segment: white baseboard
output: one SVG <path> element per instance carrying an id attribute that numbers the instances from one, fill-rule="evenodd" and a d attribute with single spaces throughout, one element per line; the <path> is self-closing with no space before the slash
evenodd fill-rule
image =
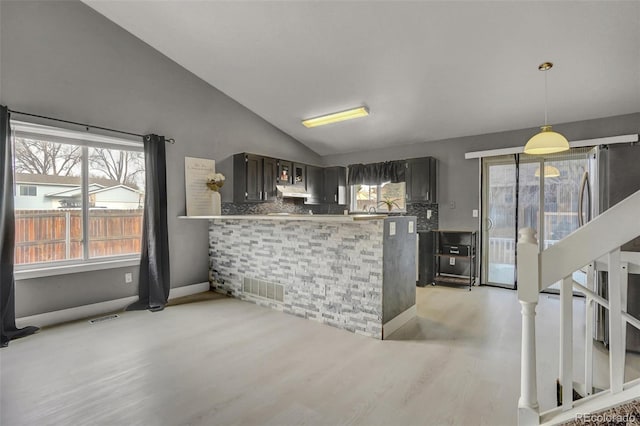
<path id="1" fill-rule="evenodd" d="M 415 303 L 413 306 L 398 315 L 394 318 L 383 325 L 382 336 L 383 334 L 383 339 L 401 327 L 406 323 L 417 315 L 417 309 Z"/>
<path id="2" fill-rule="evenodd" d="M 40 327 L 44 327 L 85 318 L 88 318 L 112 312 L 119 311 L 138 300 L 138 296 L 131 296 L 129 297 L 76 307 L 29 316 L 15 319 L 18 327 L 22 327 L 30 325 Z M 210 287 L 208 282 L 194 284 L 170 289 L 169 300 L 203 292 L 208 291 Z"/>

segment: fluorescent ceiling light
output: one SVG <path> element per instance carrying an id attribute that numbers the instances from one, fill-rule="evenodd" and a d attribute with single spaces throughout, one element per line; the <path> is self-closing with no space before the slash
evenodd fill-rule
<path id="1" fill-rule="evenodd" d="M 338 122 L 357 118 L 367 116 L 369 113 L 368 109 L 365 106 L 360 107 L 344 111 L 325 115 L 309 119 L 303 120 L 302 119 L 302 123 L 305 127 L 309 128 Z"/>

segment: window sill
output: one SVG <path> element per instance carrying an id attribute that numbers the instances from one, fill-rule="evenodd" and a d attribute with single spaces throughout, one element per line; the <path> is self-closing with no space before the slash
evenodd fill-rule
<path id="1" fill-rule="evenodd" d="M 52 266 L 52 264 L 42 265 L 25 266 L 24 269 L 15 269 L 14 276 L 16 281 L 37 278 L 60 275 L 64 275 L 85 272 L 135 266 L 139 266 L 140 262 L 140 256 L 133 257 L 105 260 L 97 260 L 80 263 Z"/>

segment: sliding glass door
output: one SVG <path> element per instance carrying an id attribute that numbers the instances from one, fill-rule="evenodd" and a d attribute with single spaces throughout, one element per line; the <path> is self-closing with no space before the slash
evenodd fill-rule
<path id="1" fill-rule="evenodd" d="M 514 156 L 506 156 L 483 161 L 483 204 L 482 261 L 482 283 L 513 288 L 515 281 L 515 252 L 516 230 L 515 222 L 516 212 L 516 165 Z"/>
<path id="2" fill-rule="evenodd" d="M 483 159 L 483 232 L 482 283 L 514 288 L 516 283 L 516 274 L 515 269 L 516 255 L 517 230 L 526 227 L 534 229 L 538 238 L 541 251 L 556 243 L 579 227 L 579 209 L 581 185 L 585 171 L 589 169 L 590 148 L 578 148 L 565 153 L 542 156 L 515 155 Z M 581 280 L 580 273 L 575 278 Z"/>

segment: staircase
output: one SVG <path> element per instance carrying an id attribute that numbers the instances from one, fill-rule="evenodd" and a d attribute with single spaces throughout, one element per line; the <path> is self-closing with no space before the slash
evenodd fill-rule
<path id="1" fill-rule="evenodd" d="M 577 415 L 601 411 L 640 397 L 640 379 L 624 383 L 626 324 L 640 329 L 640 320 L 626 313 L 628 274 L 640 274 L 640 253 L 620 251 L 623 245 L 640 235 L 640 190 L 551 247 L 539 253 L 534 230 L 526 228 L 519 231 L 517 271 L 518 281 L 518 296 L 522 309 L 521 393 L 518 405 L 518 425 L 558 424 L 575 419 Z M 561 393 L 560 407 L 541 413 L 537 402 L 535 313 L 540 291 L 560 281 L 560 354 L 559 383 L 562 389 L 569 390 Z M 598 393 L 593 393 L 593 314 L 596 303 L 609 310 L 609 368 L 610 388 Z M 586 296 L 585 359 L 585 371 L 581 381 L 576 385 L 573 378 L 573 290 L 581 292 Z M 609 299 L 607 300 L 595 293 L 595 277 L 598 271 L 608 271 Z M 573 281 L 573 273 L 586 267 L 587 281 L 585 286 Z M 583 398 L 575 401 L 571 390 L 577 388 L 582 390 Z"/>

